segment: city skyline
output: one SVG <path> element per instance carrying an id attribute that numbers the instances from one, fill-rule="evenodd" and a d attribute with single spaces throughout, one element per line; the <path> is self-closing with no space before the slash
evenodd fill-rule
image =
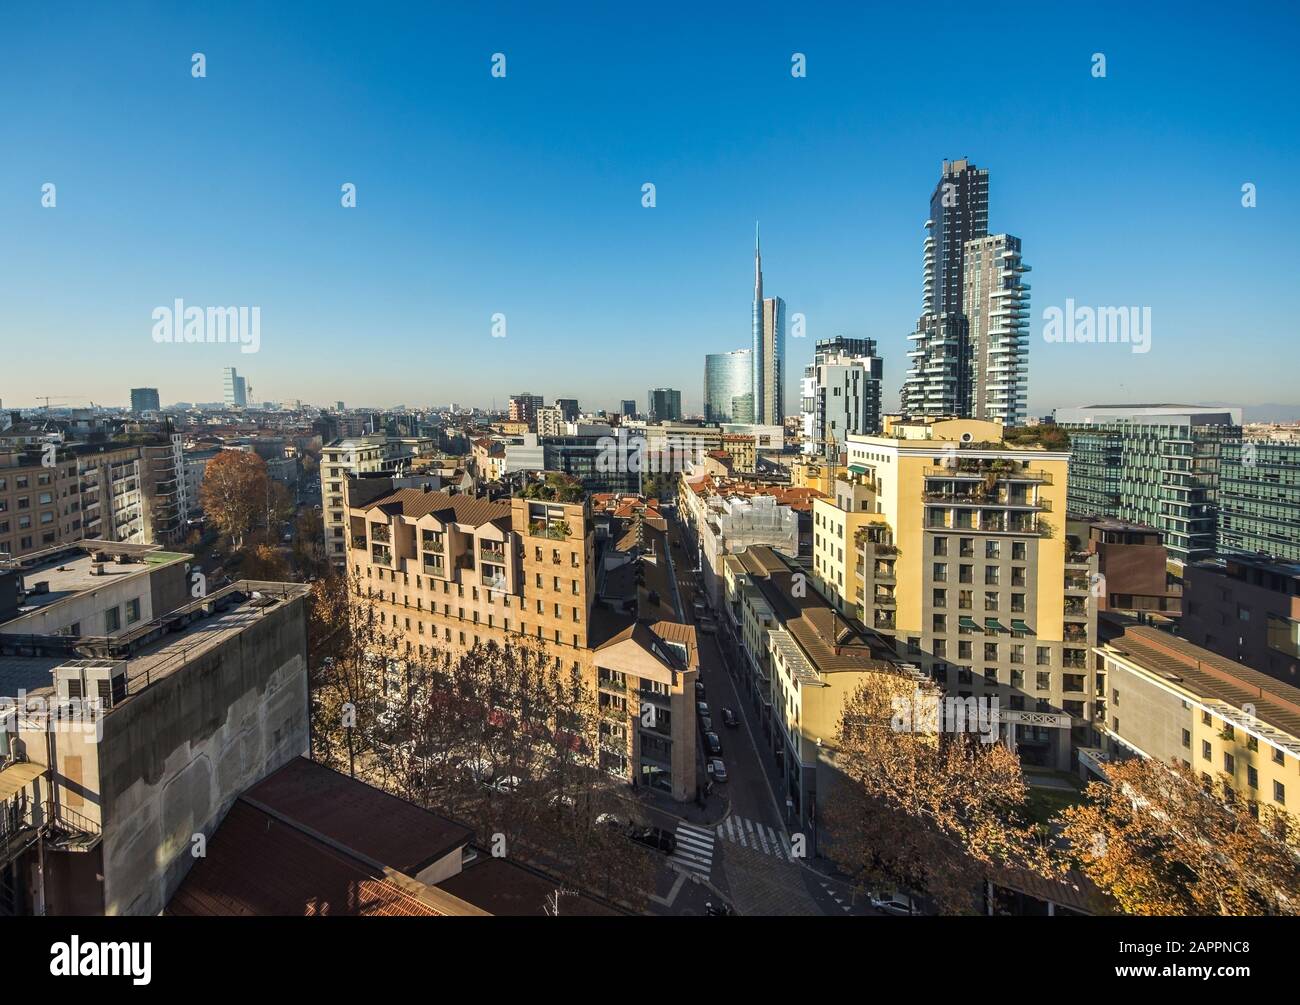
<path id="1" fill-rule="evenodd" d="M 1289 237 L 1300 220 L 1286 181 L 1295 150 L 1294 111 L 1255 100 L 1286 85 L 1282 43 L 1295 12 L 1260 10 L 1250 44 L 1215 27 L 1216 14 L 1174 24 L 1152 12 L 1070 14 L 1068 38 L 1053 42 L 1067 15 L 1035 10 L 996 28 L 957 7 L 946 15 L 971 43 L 954 55 L 953 80 L 978 71 L 986 45 L 1017 44 L 1025 86 L 981 94 L 978 115 L 893 46 L 876 51 L 866 73 L 852 49 L 878 30 L 922 38 L 927 15 L 894 11 L 789 18 L 783 48 L 713 14 L 692 42 L 673 38 L 668 18 L 626 33 L 623 18 L 606 12 L 566 35 L 528 11 L 496 31 L 485 14 L 410 15 L 408 36 L 441 35 L 449 52 L 430 61 L 391 36 L 317 64 L 280 50 L 281 31 L 331 48 L 335 24 L 325 9 L 238 26 L 221 15 L 166 15 L 128 30 L 107 12 L 85 12 L 46 50 L 20 44 L 40 29 L 36 14 L 16 13 L 3 75 L 43 98 L 9 110 L 0 185 L 9 240 L 1 269 L 8 337 L 24 341 L 0 392 L 7 404 L 35 405 L 38 393 L 126 403 L 129 386 L 158 386 L 167 400 L 219 400 L 222 367 L 246 370 L 261 400 L 490 403 L 520 384 L 610 407 L 653 386 L 683 387 L 686 412 L 700 412 L 702 356 L 748 344 L 746 244 L 755 219 L 764 222 L 769 285 L 807 319 L 806 340 L 787 339 L 787 367 L 803 368 L 817 338 L 874 337 L 885 362 L 886 409 L 895 408 L 917 310 L 926 195 L 940 159 L 967 156 L 993 173 L 997 213 L 1031 249 L 1035 268 L 1028 415 L 1086 402 L 1089 381 L 1119 400 L 1295 401 L 1285 367 L 1256 367 L 1260 354 L 1288 352 L 1291 321 L 1270 291 L 1288 286 Z M 196 304 L 262 307 L 261 352 L 152 343 L 150 311 L 179 297 Z M 1072 299 L 1080 304 L 1151 306 L 1156 330 L 1151 353 L 1043 342 L 1042 310 Z M 377 344 L 385 357 L 437 354 L 435 363 L 394 369 L 364 357 Z M 1186 75 L 1182 52 L 1215 49 L 1215 73 Z M 139 154 L 165 137 L 182 156 L 141 168 Z M 582 122 L 568 145 L 546 146 L 558 127 Z M 794 48 L 808 56 L 806 79 L 789 72 Z M 190 77 L 193 51 L 207 54 L 207 77 Z M 509 57 L 507 77 L 492 78 L 490 56 Z M 1106 78 L 1090 74 L 1094 50 L 1108 57 Z M 356 209 L 340 207 L 342 185 L 355 184 Z M 1242 185 L 1257 185 L 1258 207 L 1243 208 Z M 43 184 L 57 185 L 57 207 L 41 206 Z M 656 207 L 642 207 L 644 184 L 655 184 Z M 507 320 L 506 338 L 491 337 L 495 314 Z M 794 411 L 797 389 L 787 379 L 786 411 Z M 1248 339 L 1259 353 L 1224 352 Z"/>

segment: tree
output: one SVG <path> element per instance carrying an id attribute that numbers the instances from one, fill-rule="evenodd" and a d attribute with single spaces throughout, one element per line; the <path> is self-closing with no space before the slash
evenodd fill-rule
<path id="1" fill-rule="evenodd" d="M 985 743 L 969 733 L 943 732 L 915 722 L 901 729 L 896 710 L 901 707 L 916 709 L 941 697 L 937 687 L 899 674 L 881 672 L 864 681 L 846 702 L 839 725 L 835 761 L 845 780 L 824 803 L 826 828 L 832 836 L 827 853 L 863 888 L 900 885 L 925 892 L 945 914 L 973 911 L 982 875 L 1008 866 L 1049 876 L 1052 870 L 1042 833 L 1025 816 L 1027 790 L 1016 755 L 999 743 Z"/>
<path id="2" fill-rule="evenodd" d="M 299 512 L 294 528 L 293 551 L 296 562 L 306 577 L 315 579 L 327 573 L 323 518 L 321 512 L 312 507 Z"/>
<path id="3" fill-rule="evenodd" d="M 650 858 L 615 828 L 597 822 L 600 815 L 619 810 L 618 784 L 598 764 L 599 716 L 594 695 L 574 670 L 561 669 L 541 645 L 484 643 L 460 653 L 414 648 L 383 622 L 367 598 L 335 578 L 314 585 L 309 651 L 312 664 L 314 756 L 327 763 L 334 763 L 410 801 L 470 823 L 484 845 L 502 844 L 505 853 L 564 878 L 566 883 L 638 905 L 650 884 Z"/>
<path id="4" fill-rule="evenodd" d="M 282 482 L 271 480 L 268 485 L 268 491 L 266 525 L 269 533 L 293 518 L 296 508 L 295 500 L 292 493 Z"/>
<path id="5" fill-rule="evenodd" d="M 221 532 L 231 539 L 235 547 L 242 547 L 244 536 L 262 523 L 267 509 L 268 477 L 265 461 L 252 451 L 223 450 L 210 460 L 205 469 L 200 491 L 201 504 L 208 517 Z"/>
<path id="6" fill-rule="evenodd" d="M 1253 816 L 1250 804 L 1221 779 L 1203 786 L 1192 771 L 1176 762 L 1169 765 L 1139 757 L 1105 765 L 1106 781 L 1090 783 L 1085 792 L 1086 802 L 1062 811 L 1063 835 L 1080 870 L 1127 913 L 1139 915 L 1300 915 L 1300 820 L 1275 806 L 1261 805 Z"/>
<path id="7" fill-rule="evenodd" d="M 263 538 L 255 543 L 250 542 L 243 555 L 239 573 L 245 579 L 276 582 L 287 581 L 289 577 L 289 568 L 283 556 L 276 546 Z"/>

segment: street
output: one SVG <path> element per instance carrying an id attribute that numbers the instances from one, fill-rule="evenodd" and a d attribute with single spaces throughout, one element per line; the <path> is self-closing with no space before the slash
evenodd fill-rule
<path id="1" fill-rule="evenodd" d="M 704 812 L 694 805 L 669 809 L 642 803 L 653 824 L 675 829 L 679 846 L 664 873 L 682 873 L 687 881 L 661 875 L 655 894 L 665 902 L 654 913 L 703 913 L 695 908 L 709 897 L 700 892 L 711 886 L 742 915 L 878 915 L 869 906 L 855 905 L 848 885 L 807 865 L 796 853 L 799 844 L 785 827 L 780 791 L 774 791 L 774 768 L 765 770 L 759 729 L 752 705 L 743 701 L 714 634 L 699 633 L 700 674 L 715 731 L 720 736 L 729 781 L 714 784 L 713 796 Z M 698 592 L 693 560 L 694 556 L 673 511 L 667 513 L 676 582 L 688 623 L 696 623 L 693 607 Z M 723 707 L 736 713 L 738 725 L 727 729 L 722 722 Z M 697 762 L 701 780 L 705 777 L 703 741 L 699 742 Z"/>

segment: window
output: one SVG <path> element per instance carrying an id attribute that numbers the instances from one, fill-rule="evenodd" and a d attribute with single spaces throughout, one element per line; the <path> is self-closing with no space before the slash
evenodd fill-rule
<path id="1" fill-rule="evenodd" d="M 1235 759 L 1232 753 L 1225 752 L 1223 755 L 1223 770 L 1230 775 L 1235 774 Z"/>
<path id="2" fill-rule="evenodd" d="M 1049 691 L 1051 687 L 1051 681 L 1050 672 L 1041 672 L 1036 672 L 1036 684 L 1037 690 L 1044 691 Z"/>
<path id="3" fill-rule="evenodd" d="M 933 555 L 942 557 L 947 555 L 947 537 L 935 537 L 933 541 Z"/>
<path id="4" fill-rule="evenodd" d="M 1182 747 L 1190 749 L 1192 736 L 1191 732 L 1186 729 L 1182 729 Z"/>
<path id="5" fill-rule="evenodd" d="M 141 602 L 139 598 L 135 598 L 128 601 L 126 605 L 126 616 L 128 624 L 132 624 L 141 620 Z"/>
<path id="6" fill-rule="evenodd" d="M 107 634 L 112 634 L 118 631 L 121 626 L 120 612 L 118 608 L 114 607 L 105 611 L 105 625 Z"/>
<path id="7" fill-rule="evenodd" d="M 1281 804 L 1285 804 L 1285 786 L 1282 782 L 1274 781 L 1273 786 L 1273 800 Z"/>
<path id="8" fill-rule="evenodd" d="M 1001 542 L 995 539 L 985 541 L 985 555 L 986 559 L 995 560 L 1000 557 Z"/>

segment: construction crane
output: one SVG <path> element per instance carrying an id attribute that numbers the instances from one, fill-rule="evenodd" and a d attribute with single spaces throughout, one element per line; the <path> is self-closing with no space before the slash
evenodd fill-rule
<path id="1" fill-rule="evenodd" d="M 47 413 L 50 408 L 50 402 L 54 400 L 75 402 L 88 401 L 92 408 L 96 407 L 94 402 L 81 395 L 46 395 L 44 396 L 36 396 L 36 400 L 45 402 L 44 408 Z"/>

